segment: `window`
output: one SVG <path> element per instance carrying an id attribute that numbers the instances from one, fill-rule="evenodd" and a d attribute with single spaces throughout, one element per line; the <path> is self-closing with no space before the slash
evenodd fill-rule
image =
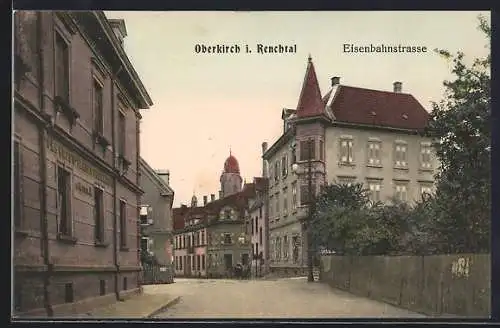
<path id="1" fill-rule="evenodd" d="M 321 140 L 319 142 L 319 159 L 322 161 L 324 161 L 324 142 L 325 141 Z"/>
<path id="2" fill-rule="evenodd" d="M 299 244 L 299 239 L 297 235 L 293 235 L 295 236 L 292 236 L 292 259 L 293 263 L 297 263 L 298 262 L 299 254 L 298 250 Z"/>
<path id="3" fill-rule="evenodd" d="M 149 251 L 149 238 L 147 237 L 141 237 L 141 251 L 144 252 L 148 253 Z"/>
<path id="4" fill-rule="evenodd" d="M 59 234 L 66 236 L 72 236 L 72 228 L 71 205 L 71 180 L 70 172 L 61 167 L 58 167 L 57 177 L 58 181 L 57 187 L 58 191 L 59 218 Z"/>
<path id="5" fill-rule="evenodd" d="M 103 99 L 103 90 L 102 86 L 98 81 L 94 79 L 93 84 L 93 97 L 94 119 L 94 128 L 96 132 L 102 135 L 104 131 L 104 122 Z"/>
<path id="6" fill-rule="evenodd" d="M 288 200 L 287 196 L 288 190 L 289 189 L 285 188 L 283 190 L 283 211 L 284 215 L 287 215 L 288 213 Z"/>
<path id="7" fill-rule="evenodd" d="M 100 243 L 104 242 L 104 194 L 102 189 L 94 186 L 94 204 L 95 202 L 94 210 L 94 214 L 95 224 L 94 229 L 95 241 Z"/>
<path id="8" fill-rule="evenodd" d="M 274 178 L 275 182 L 278 182 L 279 181 L 280 163 L 281 162 L 277 161 L 275 163 L 275 167 L 274 169 L 275 173 Z"/>
<path id="9" fill-rule="evenodd" d="M 297 184 L 298 183 L 294 182 L 292 184 L 292 202 L 291 204 L 292 210 L 295 210 L 297 206 Z"/>
<path id="10" fill-rule="evenodd" d="M 288 173 L 288 160 L 287 155 L 284 155 L 282 158 L 282 165 L 281 163 L 282 175 L 284 177 L 286 177 Z"/>
<path id="11" fill-rule="evenodd" d="M 400 143 L 396 143 L 395 148 L 395 166 L 398 167 L 403 168 L 407 167 L 407 155 L 406 157 L 407 150 L 407 146 L 404 144 Z"/>
<path id="12" fill-rule="evenodd" d="M 281 242 L 280 237 L 276 237 L 275 248 L 276 260 L 280 260 L 281 258 Z"/>
<path id="13" fill-rule="evenodd" d="M 100 282 L 100 294 L 101 296 L 105 295 L 106 291 L 106 281 L 101 279 Z"/>
<path id="14" fill-rule="evenodd" d="M 259 243 L 262 244 L 263 242 L 263 236 L 262 227 L 260 227 L 259 230 Z"/>
<path id="15" fill-rule="evenodd" d="M 224 233 L 224 237 L 223 242 L 227 245 L 232 244 L 232 238 L 230 233 Z"/>
<path id="16" fill-rule="evenodd" d="M 66 283 L 65 286 L 65 303 L 71 303 L 74 301 L 74 297 L 73 284 L 71 283 Z"/>
<path id="17" fill-rule="evenodd" d="M 420 194 L 423 196 L 428 195 L 432 195 L 433 191 L 433 189 L 432 184 L 422 184 L 420 187 Z"/>
<path id="18" fill-rule="evenodd" d="M 55 91 L 55 95 L 67 103 L 69 103 L 69 88 L 69 63 L 70 65 L 69 56 L 69 47 L 67 43 L 60 34 L 56 32 L 55 35 L 55 80 L 56 86 Z"/>
<path id="19" fill-rule="evenodd" d="M 262 219 L 262 207 L 263 206 L 259 207 L 259 219 Z"/>
<path id="20" fill-rule="evenodd" d="M 314 160 L 315 158 L 315 144 L 314 140 L 302 140 L 304 141 L 300 141 L 300 159 L 301 161 L 310 160 L 308 159 Z"/>
<path id="21" fill-rule="evenodd" d="M 280 200 L 279 193 L 276 193 L 275 196 L 275 200 L 276 212 L 276 216 L 280 216 Z"/>
<path id="22" fill-rule="evenodd" d="M 206 258 L 205 254 L 202 254 L 201 257 L 201 270 L 205 270 L 206 266 Z"/>
<path id="23" fill-rule="evenodd" d="M 353 162 L 353 140 L 351 139 L 342 139 L 340 142 L 340 163 L 343 164 L 352 164 Z"/>
<path id="24" fill-rule="evenodd" d="M 183 259 L 184 257 L 182 256 L 180 257 L 179 258 L 179 270 L 183 270 Z"/>
<path id="25" fill-rule="evenodd" d="M 251 224 L 251 234 L 253 235 L 255 233 L 254 230 L 255 225 L 254 224 L 254 220 L 252 219 L 250 220 Z"/>
<path id="26" fill-rule="evenodd" d="M 380 199 L 381 183 L 378 181 L 370 181 L 368 182 L 369 192 L 369 198 L 371 202 L 375 203 L 380 201 Z"/>
<path id="27" fill-rule="evenodd" d="M 150 206 L 146 205 L 141 205 L 140 208 L 140 224 L 143 225 L 153 224 L 152 213 L 152 209 Z"/>
<path id="28" fill-rule="evenodd" d="M 310 196 L 314 196 L 315 194 L 316 189 L 316 185 L 313 181 L 312 186 L 312 194 L 313 195 L 309 196 L 309 186 L 310 185 L 306 184 L 301 185 L 300 196 L 301 205 L 306 205 L 311 201 L 312 201 L 312 197 Z"/>
<path id="29" fill-rule="evenodd" d="M 21 228 L 23 219 L 23 204 L 22 187 L 24 178 L 22 171 L 23 172 L 22 153 L 19 141 L 15 141 L 14 144 L 13 155 L 14 159 L 14 170 L 13 174 L 14 190 L 14 220 L 16 228 Z"/>
<path id="30" fill-rule="evenodd" d="M 381 143 L 377 141 L 369 141 L 368 144 L 368 160 L 367 164 L 370 165 L 379 165 L 381 164 L 381 160 L 380 155 Z"/>
<path id="31" fill-rule="evenodd" d="M 126 118 L 124 113 L 120 111 L 119 112 L 118 133 L 118 153 L 123 157 L 125 156 L 126 146 Z"/>
<path id="32" fill-rule="evenodd" d="M 274 196 L 272 195 L 270 196 L 269 207 L 269 216 L 272 217 L 274 216 L 274 210 L 273 212 L 274 206 L 273 207 L 274 201 Z"/>
<path id="33" fill-rule="evenodd" d="M 198 272 L 201 268 L 201 257 L 202 256 L 198 255 L 196 257 L 196 270 L 198 270 Z"/>
<path id="34" fill-rule="evenodd" d="M 119 216 L 120 226 L 120 245 L 123 249 L 127 247 L 127 221 L 126 214 L 127 216 L 126 209 L 126 202 L 122 200 L 120 200 Z"/>
<path id="35" fill-rule="evenodd" d="M 291 158 L 290 165 L 294 165 L 292 164 L 296 163 L 296 149 L 294 145 L 292 148 L 291 154 Z"/>
<path id="36" fill-rule="evenodd" d="M 205 233 L 203 230 L 201 233 L 201 244 L 204 245 L 205 245 Z"/>
<path id="37" fill-rule="evenodd" d="M 407 201 L 407 184 L 397 183 L 395 187 L 395 197 L 398 201 L 405 202 Z"/>
<path id="38" fill-rule="evenodd" d="M 420 160 L 421 168 L 424 169 L 430 169 L 432 168 L 431 155 L 431 149 L 432 147 L 430 143 L 422 143 L 421 146 L 421 155 Z"/>
<path id="39" fill-rule="evenodd" d="M 289 246 L 288 241 L 288 236 L 285 235 L 283 238 L 283 256 L 286 260 L 288 257 L 288 250 Z"/>

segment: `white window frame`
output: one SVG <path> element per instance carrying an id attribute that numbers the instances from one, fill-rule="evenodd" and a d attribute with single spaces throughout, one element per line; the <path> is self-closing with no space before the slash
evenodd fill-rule
<path id="1" fill-rule="evenodd" d="M 369 198 L 371 202 L 375 203 L 381 201 L 381 193 L 382 185 L 381 181 L 374 180 L 370 180 L 366 183 L 368 183 L 368 188 L 370 192 L 369 194 Z M 376 194 L 376 198 L 375 196 Z"/>
<path id="2" fill-rule="evenodd" d="M 369 165 L 376 166 L 380 166 L 381 164 L 381 141 L 371 140 L 369 142 L 368 140 L 368 145 L 367 164 Z"/>
<path id="3" fill-rule="evenodd" d="M 395 195 L 396 199 L 402 202 L 407 202 L 408 200 L 408 183 L 396 183 L 395 186 Z M 404 196 L 404 197 L 401 196 L 405 195 Z"/>
<path id="4" fill-rule="evenodd" d="M 354 144 L 353 142 L 353 138 L 349 136 L 342 136 L 339 142 L 339 160 L 340 164 L 353 164 L 354 162 L 353 149 Z"/>
<path id="5" fill-rule="evenodd" d="M 427 170 L 431 170 L 432 168 L 432 146 L 430 142 L 422 142 L 420 146 L 420 165 L 421 169 Z M 427 160 L 425 160 L 426 155 L 427 156 L 428 156 Z"/>
<path id="6" fill-rule="evenodd" d="M 396 141 L 394 145 L 394 163 L 395 167 L 400 168 L 407 168 L 408 166 L 408 145 L 406 142 L 402 141 Z"/>

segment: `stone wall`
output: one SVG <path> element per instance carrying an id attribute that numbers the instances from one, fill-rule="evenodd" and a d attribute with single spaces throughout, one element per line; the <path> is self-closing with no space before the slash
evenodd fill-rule
<path id="1" fill-rule="evenodd" d="M 459 254 L 455 255 L 415 256 L 340 256 L 330 255 L 321 257 L 321 264 L 320 281 L 328 284 L 333 287 L 348 291 L 355 294 L 389 303 L 413 311 L 435 316 L 444 315 L 455 315 L 471 317 L 488 317 L 491 312 L 491 291 L 490 287 L 491 275 L 491 258 L 489 254 Z"/>

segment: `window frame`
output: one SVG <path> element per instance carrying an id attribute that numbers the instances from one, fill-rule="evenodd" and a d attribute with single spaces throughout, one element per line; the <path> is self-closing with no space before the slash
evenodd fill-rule
<path id="1" fill-rule="evenodd" d="M 382 143 L 380 140 L 369 140 L 367 144 L 367 165 L 370 166 L 381 167 L 382 165 L 381 153 Z"/>
<path id="2" fill-rule="evenodd" d="M 96 225 L 94 228 L 94 239 L 96 244 L 101 244 L 105 242 L 105 213 L 104 198 L 105 192 L 104 188 L 100 187 L 101 186 L 93 185 L 94 191 L 94 224 Z M 100 194 L 99 200 L 100 204 L 99 213 L 97 208 L 98 194 Z"/>
<path id="3" fill-rule="evenodd" d="M 54 93 L 55 97 L 60 97 L 61 100 L 65 101 L 68 105 L 71 104 L 71 64 L 72 60 L 71 55 L 71 43 L 68 37 L 64 35 L 64 34 L 58 26 L 57 24 L 54 24 L 54 31 L 53 36 L 54 48 Z M 67 80 L 66 86 L 64 92 L 68 94 L 63 96 L 58 93 L 62 90 L 59 90 L 59 73 L 58 68 L 56 63 L 60 62 L 58 55 L 58 40 L 62 41 L 65 46 L 65 53 L 63 62 L 66 64 L 64 73 Z"/>
<path id="4" fill-rule="evenodd" d="M 401 140 L 397 140 L 394 144 L 394 157 L 393 164 L 395 168 L 402 169 L 408 169 L 408 143 L 405 141 Z M 404 147 L 404 151 L 402 150 Z"/>
<path id="5" fill-rule="evenodd" d="M 420 169 L 423 170 L 431 170 L 433 169 L 432 160 L 432 144 L 429 142 L 421 142 L 420 145 Z M 427 162 L 424 157 L 427 157 L 428 155 Z"/>
<path id="6" fill-rule="evenodd" d="M 339 141 L 339 163 L 342 165 L 353 165 L 354 163 L 354 150 L 353 152 L 354 145 L 354 141 L 353 137 L 349 136 L 341 136 L 340 140 Z"/>
<path id="7" fill-rule="evenodd" d="M 127 236 L 128 231 L 127 230 L 127 203 L 125 199 L 120 199 L 119 202 L 119 222 L 120 226 L 119 241 L 120 249 L 122 250 L 126 250 L 127 248 L 128 243 Z"/>
<path id="8" fill-rule="evenodd" d="M 57 198 L 58 220 L 57 228 L 58 236 L 65 237 L 74 237 L 74 225 L 72 211 L 73 196 L 72 170 L 68 168 L 62 163 L 58 163 L 56 167 L 57 173 L 56 172 L 57 186 Z M 66 202 L 65 215 L 62 215 L 62 202 L 60 192 L 60 184 L 61 173 L 65 173 L 64 181 L 65 189 L 65 193 L 64 197 Z M 67 231 L 62 231 L 62 223 L 63 219 L 66 226 Z"/>
<path id="9" fill-rule="evenodd" d="M 127 154 L 126 155 L 127 141 L 127 116 L 123 107 L 122 106 L 124 105 L 120 105 L 118 111 L 118 127 L 117 125 L 118 136 L 117 141 L 118 143 L 117 148 L 117 154 L 123 158 L 126 158 Z"/>
<path id="10" fill-rule="evenodd" d="M 93 119 L 93 127 L 94 131 L 102 136 L 104 134 L 105 128 L 104 117 L 105 119 L 104 106 L 104 84 L 99 77 L 92 73 L 92 97 Z M 100 105 L 98 109 L 96 105 L 96 100 L 97 90 L 100 90 Z"/>

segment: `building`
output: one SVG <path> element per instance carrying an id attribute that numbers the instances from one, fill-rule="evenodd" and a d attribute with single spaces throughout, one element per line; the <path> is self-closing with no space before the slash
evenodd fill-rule
<path id="1" fill-rule="evenodd" d="M 211 195 L 210 202 L 207 196 L 203 196 L 203 206 L 198 206 L 197 196 L 193 196 L 190 208 L 184 205 L 174 209 L 174 226 L 175 244 L 174 260 L 176 276 L 207 277 L 232 277 L 234 266 L 239 262 L 245 265 L 250 266 L 252 251 L 250 241 L 250 236 L 247 232 L 246 216 L 248 212 L 248 205 L 250 197 L 255 197 L 255 187 L 253 183 L 242 185 L 238 161 L 231 153 L 224 163 L 224 168 L 220 178 L 221 184 L 220 198 L 215 200 L 215 194 Z"/>
<path id="2" fill-rule="evenodd" d="M 172 208 L 174 196 L 174 192 L 169 184 L 169 180 L 170 174 L 168 170 L 153 170 L 143 158 L 139 158 L 140 178 L 140 185 L 144 193 L 141 198 L 140 211 L 141 241 L 141 253 L 143 262 L 158 264 L 161 269 L 158 273 L 158 278 L 153 282 L 173 282 L 173 225 Z M 147 272 L 144 272 L 145 283 L 149 282 Z"/>
<path id="3" fill-rule="evenodd" d="M 72 308 L 75 303 L 80 307 L 107 299 L 118 299 L 138 289 L 140 268 L 139 255 L 138 211 L 142 192 L 139 183 L 139 110 L 149 108 L 152 101 L 124 51 L 123 42 L 126 32 L 124 20 L 108 20 L 102 11 L 59 12 L 43 11 L 17 11 L 14 16 L 14 38 L 13 205 L 14 210 L 13 231 L 13 248 L 14 302 L 15 312 L 56 315 Z"/>
<path id="4" fill-rule="evenodd" d="M 431 139 L 424 136 L 423 131 L 428 121 L 428 113 L 412 95 L 402 91 L 402 82 L 395 82 L 391 92 L 341 85 L 339 77 L 331 78 L 331 89 L 322 97 L 312 61 L 310 57 L 297 107 L 282 110 L 283 134 L 262 156 L 269 164 L 269 204 L 271 271 L 289 274 L 304 274 L 307 263 L 306 239 L 301 221 L 308 217 L 306 202 L 308 198 L 308 159 L 311 158 L 313 192 L 318 193 L 322 185 L 335 182 L 345 183 L 362 182 L 370 191 L 370 198 L 374 201 L 389 201 L 394 197 L 403 201 L 411 202 L 420 198 L 422 193 L 432 192 L 434 170 L 438 165 L 431 146 Z M 297 173 L 291 170 L 294 163 L 298 165 Z"/>
<path id="5" fill-rule="evenodd" d="M 267 216 L 267 205 L 266 207 L 268 182 L 267 178 L 260 178 L 254 178 L 253 183 L 246 188 L 251 188 L 254 190 L 248 190 L 248 206 L 246 214 L 247 229 L 246 231 L 251 237 L 252 253 L 251 272 L 253 277 L 260 277 L 265 275 L 268 271 L 269 258 L 268 235 L 269 230 Z"/>

